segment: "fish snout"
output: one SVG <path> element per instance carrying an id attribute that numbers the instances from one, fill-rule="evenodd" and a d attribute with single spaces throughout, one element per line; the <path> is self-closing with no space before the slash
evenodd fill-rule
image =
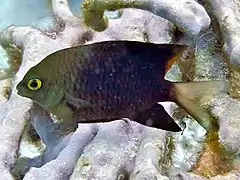
<path id="1" fill-rule="evenodd" d="M 24 96 L 23 91 L 24 93 L 24 88 L 21 84 L 20 82 L 16 87 L 17 94 L 21 96 Z"/>

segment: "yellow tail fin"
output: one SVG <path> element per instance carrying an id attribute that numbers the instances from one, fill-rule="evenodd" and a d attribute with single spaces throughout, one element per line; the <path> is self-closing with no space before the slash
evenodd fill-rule
<path id="1" fill-rule="evenodd" d="M 228 87 L 228 83 L 224 81 L 197 81 L 199 82 L 181 83 L 173 83 L 173 88 L 171 92 L 171 96 L 174 98 L 175 102 L 187 111 L 201 126 L 207 130 L 210 128 L 212 118 L 213 118 L 209 113 L 200 107 L 201 102 L 204 100 L 204 103 L 207 99 L 207 101 L 211 100 L 211 98 L 219 92 L 226 92 Z"/>

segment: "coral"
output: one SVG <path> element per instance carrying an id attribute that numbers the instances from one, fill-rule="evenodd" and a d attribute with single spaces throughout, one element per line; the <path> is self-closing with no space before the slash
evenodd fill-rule
<path id="1" fill-rule="evenodd" d="M 213 36 L 217 28 L 214 24 L 210 24 L 210 18 L 204 8 L 194 0 L 174 1 L 157 0 L 145 1 L 119 1 L 87 0 L 82 3 L 84 19 L 74 16 L 69 8 L 67 0 L 52 0 L 52 6 L 54 17 L 48 26 L 35 27 L 23 26 L 9 26 L 0 33 L 0 43 L 6 52 L 8 59 L 8 66 L 0 75 L 0 95 L 0 115 L 1 119 L 0 130 L 0 170 L 1 179 L 51 179 L 103 179 L 107 180 L 118 179 L 207 179 L 208 173 L 204 174 L 201 169 L 193 166 L 202 167 L 211 155 L 218 158 L 219 153 L 209 148 L 212 142 L 208 139 L 211 134 L 207 133 L 194 120 L 171 103 L 169 104 L 163 103 L 165 108 L 176 120 L 179 125 L 187 128 L 182 132 L 172 133 L 143 126 L 134 122 L 123 119 L 108 123 L 86 124 L 79 124 L 76 131 L 74 127 L 68 126 L 56 119 L 43 109 L 28 99 L 17 95 L 15 87 L 29 69 L 51 53 L 61 49 L 77 45 L 116 39 L 146 41 L 160 43 L 185 43 L 190 45 L 188 53 L 178 62 L 179 68 L 176 63 L 166 76 L 170 80 L 175 81 L 183 79 L 184 81 L 214 78 L 226 79 L 227 68 L 223 62 L 224 58 L 216 46 L 219 35 Z M 238 111 L 239 101 L 226 94 L 219 94 L 206 105 L 210 112 L 219 122 L 219 128 L 214 129 L 215 136 L 219 135 L 220 142 L 230 153 L 226 155 L 229 159 L 230 168 L 223 172 L 231 171 L 226 176 L 219 175 L 211 179 L 239 178 L 238 161 L 230 159 L 238 156 L 240 136 L 238 131 L 240 112 Z M 105 10 L 114 10 L 125 7 L 119 17 L 107 18 L 107 15 L 103 16 Z M 216 169 L 220 171 L 223 162 L 221 157 L 215 167 L 207 166 L 210 171 Z M 220 28 L 226 27 L 219 20 Z M 228 36 L 221 32 L 232 40 L 233 35 Z M 218 174 L 214 172 L 211 176 Z M 221 12 L 218 17 L 222 17 Z M 25 148 L 29 148 L 27 153 Z M 179 32 L 181 36 L 177 37 Z M 95 31 L 91 27 L 100 32 Z"/>
<path id="2" fill-rule="evenodd" d="M 239 101 L 233 99 L 229 96 L 224 94 L 220 94 L 217 98 L 211 102 L 212 111 L 215 116 L 219 119 L 219 127 L 220 125 L 219 133 L 219 139 L 224 146 L 231 152 L 235 152 L 240 150 L 240 138 L 239 140 L 240 135 L 239 128 L 240 128 L 239 119 L 240 118 L 239 113 L 240 104 Z M 228 115 L 231 114 L 231 116 Z"/>
<path id="3" fill-rule="evenodd" d="M 224 39 L 224 48 L 226 55 L 229 60 L 230 61 L 228 61 L 230 69 L 229 67 L 230 74 L 229 72 L 230 90 L 230 95 L 235 98 L 240 98 L 240 90 L 239 92 L 240 87 L 238 81 L 240 77 L 240 67 L 239 54 L 240 50 L 239 41 L 239 34 L 238 32 L 240 27 L 239 24 L 240 19 L 239 18 L 239 10 L 240 6 L 239 2 L 235 0 L 231 1 L 217 0 L 211 0 L 206 2 L 208 2 L 208 3 L 212 8 L 213 13 L 216 17 L 219 23 L 222 34 L 222 38 Z"/>
<path id="4" fill-rule="evenodd" d="M 85 22 L 89 26 L 98 31 L 102 31 L 106 29 L 108 24 L 108 20 L 106 16 L 104 16 L 104 10 L 114 10 L 124 8 L 134 8 L 141 9 L 149 11 L 170 21 L 174 23 L 178 27 L 185 30 L 187 32 L 192 35 L 197 35 L 202 29 L 207 28 L 210 24 L 210 19 L 206 12 L 204 8 L 196 2 L 190 0 L 179 1 L 155 0 L 143 1 L 145 0 L 137 0 L 133 1 L 129 0 L 112 0 L 108 1 L 100 0 L 87 0 L 83 2 L 82 6 Z"/>

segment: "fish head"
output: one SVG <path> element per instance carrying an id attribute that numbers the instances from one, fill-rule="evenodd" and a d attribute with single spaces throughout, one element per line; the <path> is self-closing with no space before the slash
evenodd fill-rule
<path id="1" fill-rule="evenodd" d="M 55 106 L 60 102 L 64 95 L 63 90 L 59 84 L 58 81 L 50 69 L 51 68 L 43 68 L 41 64 L 40 64 L 33 67 L 27 72 L 23 78 L 18 84 L 16 88 L 17 90 L 18 95 L 28 98 L 32 100 L 36 103 L 43 107 L 44 109 L 49 110 Z"/>
<path id="2" fill-rule="evenodd" d="M 74 114 L 71 109 L 67 106 L 66 93 L 73 84 L 71 73 L 70 71 L 72 70 L 70 60 L 71 54 L 66 50 L 61 50 L 50 54 L 44 58 L 41 62 L 34 66 L 27 72 L 23 78 L 18 84 L 16 88 L 17 92 L 20 96 L 28 98 L 38 104 L 50 113 L 54 115 L 59 119 L 64 120 L 68 120 L 73 118 Z"/>

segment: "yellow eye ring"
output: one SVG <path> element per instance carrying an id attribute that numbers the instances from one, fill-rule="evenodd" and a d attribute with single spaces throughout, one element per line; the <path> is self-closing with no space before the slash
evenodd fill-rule
<path id="1" fill-rule="evenodd" d="M 42 81 L 40 79 L 34 78 L 35 79 L 31 79 L 29 80 L 27 85 L 29 89 L 34 91 L 39 90 L 42 86 Z"/>

